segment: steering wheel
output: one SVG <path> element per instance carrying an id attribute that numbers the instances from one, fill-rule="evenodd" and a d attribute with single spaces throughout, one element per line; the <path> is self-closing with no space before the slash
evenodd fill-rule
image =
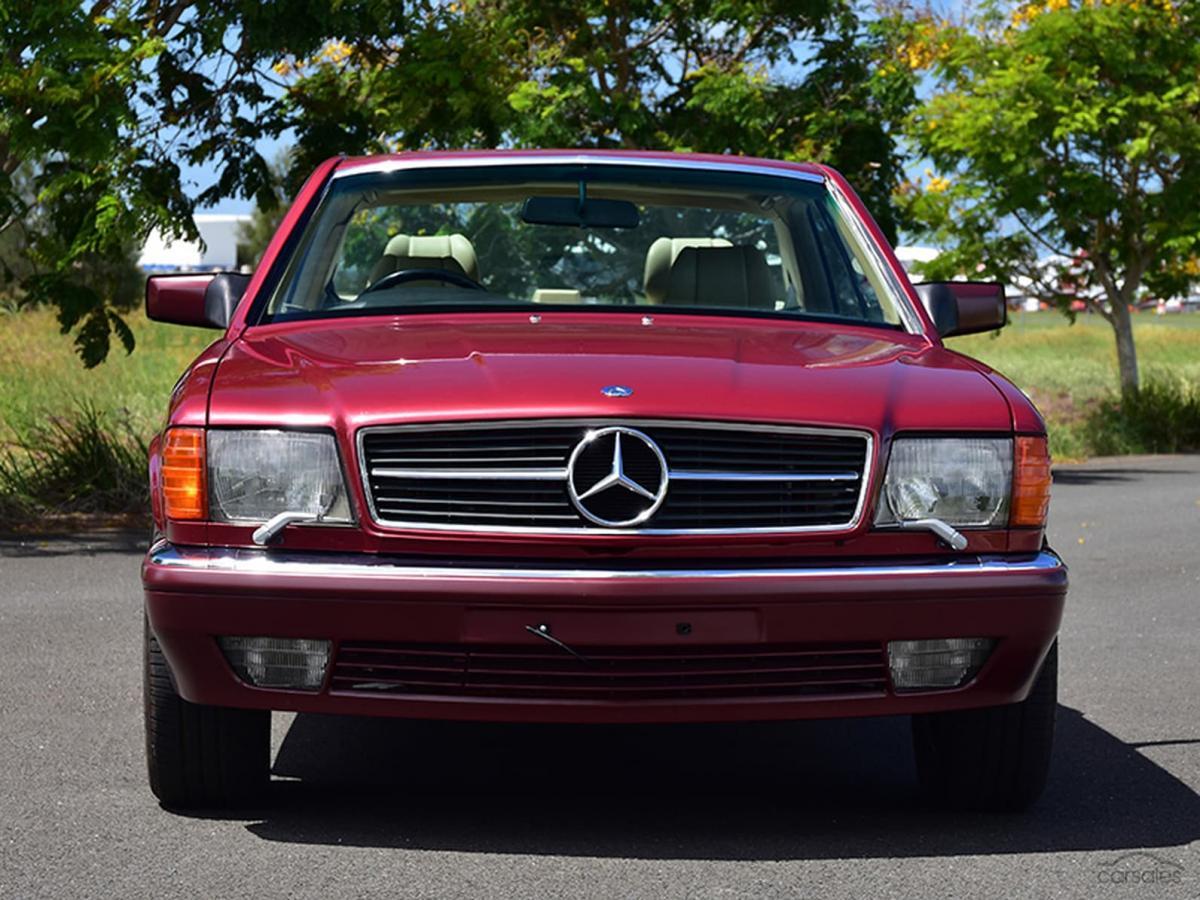
<path id="1" fill-rule="evenodd" d="M 409 282 L 415 281 L 438 280 L 466 289 L 485 291 L 483 286 L 468 276 L 452 271 L 430 268 L 413 268 L 394 271 L 385 275 L 370 285 L 361 292 L 360 296 L 373 292 L 388 289 Z"/>

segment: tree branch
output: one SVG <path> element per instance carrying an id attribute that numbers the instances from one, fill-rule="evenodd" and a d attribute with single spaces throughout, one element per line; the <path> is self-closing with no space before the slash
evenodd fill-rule
<path id="1" fill-rule="evenodd" d="M 1112 325 L 1114 321 L 1114 316 L 1112 312 L 1104 309 L 1103 305 L 1099 303 L 1094 299 L 1090 297 L 1082 297 L 1083 300 L 1088 308 L 1102 317 L 1107 322 Z"/>
<path id="2" fill-rule="evenodd" d="M 748 33 L 741 44 L 731 57 L 731 61 L 736 62 L 742 62 L 751 49 L 756 45 L 773 21 L 767 17 L 763 17 Z"/>
<path id="3" fill-rule="evenodd" d="M 1013 211 L 1012 214 L 1024 230 L 1036 241 L 1055 255 L 1070 257 L 1071 253 L 1054 246 L 1042 235 L 1040 231 L 1024 220 L 1019 212 Z"/>
<path id="4" fill-rule="evenodd" d="M 668 32 L 674 25 L 674 14 L 672 13 L 652 28 L 636 43 L 630 47 L 630 51 L 635 53 L 648 48 L 655 43 Z"/>
<path id="5" fill-rule="evenodd" d="M 167 7 L 167 11 L 162 20 L 162 28 L 159 33 L 164 37 L 170 33 L 186 11 L 194 5 L 195 0 L 181 0 Z"/>

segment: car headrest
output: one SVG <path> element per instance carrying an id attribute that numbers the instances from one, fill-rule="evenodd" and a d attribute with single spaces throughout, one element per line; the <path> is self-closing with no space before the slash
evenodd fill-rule
<path id="1" fill-rule="evenodd" d="M 772 308 L 774 303 L 766 258 L 760 249 L 747 245 L 733 245 L 724 239 L 704 238 L 659 238 L 647 252 L 644 286 L 645 293 L 650 303 L 670 305 Z"/>
<path id="2" fill-rule="evenodd" d="M 667 295 L 671 268 L 681 251 L 687 248 L 731 247 L 731 243 L 724 239 L 705 237 L 696 237 L 674 238 L 662 237 L 654 241 L 647 252 L 644 270 L 644 292 L 651 303 L 660 304 L 664 302 Z"/>
<path id="3" fill-rule="evenodd" d="M 371 271 L 368 284 L 372 284 L 391 272 L 407 269 L 436 269 L 463 274 L 478 282 L 479 278 L 478 262 L 475 250 L 469 239 L 460 233 L 447 235 L 417 236 L 398 234 L 390 239 L 381 258 Z"/>
<path id="4" fill-rule="evenodd" d="M 532 301 L 536 303 L 557 304 L 581 304 L 583 300 L 581 291 L 574 289 L 548 288 L 538 288 L 533 292 Z"/>

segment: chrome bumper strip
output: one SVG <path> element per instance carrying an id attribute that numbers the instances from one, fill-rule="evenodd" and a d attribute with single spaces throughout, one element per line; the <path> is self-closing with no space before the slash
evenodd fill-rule
<path id="1" fill-rule="evenodd" d="M 400 578 L 442 580 L 503 579 L 534 580 L 607 581 L 657 579 L 779 579 L 889 577 L 983 576 L 1010 573 L 1034 573 L 1067 568 L 1060 558 L 1050 550 L 1019 557 L 971 556 L 924 564 L 881 564 L 805 567 L 659 569 L 561 568 L 531 565 L 510 567 L 421 563 L 409 564 L 367 554 L 319 554 L 224 548 L 179 548 L 163 540 L 151 547 L 147 560 L 150 565 L 215 573 L 323 576 L 354 578 Z"/>

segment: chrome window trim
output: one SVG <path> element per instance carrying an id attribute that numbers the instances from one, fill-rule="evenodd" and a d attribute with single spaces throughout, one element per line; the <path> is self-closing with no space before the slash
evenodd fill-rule
<path id="1" fill-rule="evenodd" d="M 842 566 L 675 569 L 654 568 L 652 563 L 641 569 L 579 568 L 557 568 L 522 565 L 508 567 L 425 563 L 409 565 L 369 554 L 331 554 L 226 548 L 178 547 L 163 539 L 150 548 L 147 560 L 150 565 L 239 576 L 252 574 L 343 577 L 463 580 L 636 581 L 650 579 L 677 580 L 700 579 L 743 580 L 784 580 L 814 578 L 985 576 L 1006 573 L 1028 573 L 1065 570 L 1065 563 L 1049 549 L 1017 558 L 996 555 L 957 557 L 931 563 L 848 563 Z"/>
<path id="2" fill-rule="evenodd" d="M 729 162 L 703 161 L 689 159 L 618 157 L 580 152 L 531 156 L 499 154 L 495 156 L 392 159 L 335 169 L 329 183 L 360 174 L 382 174 L 432 168 L 485 168 L 501 166 L 575 165 L 591 165 L 724 171 L 768 177 L 780 177 L 824 185 L 853 230 L 860 249 L 867 254 L 881 278 L 889 287 L 906 331 L 915 335 L 926 335 L 926 330 L 896 274 L 873 240 L 852 204 L 835 182 L 821 174 L 781 166 L 740 163 L 732 156 Z"/>
<path id="3" fill-rule="evenodd" d="M 839 210 L 850 226 L 859 250 L 863 252 L 875 269 L 877 274 L 893 294 L 892 300 L 896 307 L 906 331 L 915 335 L 927 335 L 919 316 L 893 268 L 882 253 L 849 199 L 834 181 L 828 180 L 826 186 Z"/>
<path id="4" fill-rule="evenodd" d="M 827 182 L 823 175 L 782 166 L 758 165 L 737 162 L 737 157 L 729 157 L 730 162 L 701 161 L 687 158 L 639 157 L 627 157 L 577 152 L 545 155 L 499 154 L 474 157 L 406 158 L 380 160 L 372 163 L 347 165 L 336 170 L 331 177 L 331 182 L 361 174 L 386 174 L 401 171 L 435 168 L 487 168 L 501 166 L 584 165 L 726 171 L 742 174 L 775 175 L 819 184 Z"/>
<path id="5" fill-rule="evenodd" d="M 749 422 L 709 421 L 684 419 L 639 418 L 632 417 L 600 418 L 577 417 L 424 423 L 360 427 L 355 436 L 355 451 L 358 457 L 358 471 L 371 522 L 385 529 L 463 533 L 515 534 L 574 536 L 634 535 L 655 536 L 702 535 L 715 536 L 754 534 L 847 534 L 856 530 L 862 522 L 868 494 L 875 478 L 875 434 L 864 429 L 779 425 Z M 818 526 L 665 529 L 659 528 L 631 528 L 496 526 L 414 522 L 380 518 L 369 483 L 364 446 L 365 437 L 370 434 L 412 431 L 478 430 L 517 427 L 559 426 L 563 425 L 589 427 L 626 426 L 644 428 L 664 427 L 827 436 L 855 437 L 865 440 L 865 458 L 858 499 L 852 518 L 847 523 L 835 526 Z M 560 470 L 540 470 L 544 473 Z"/>

